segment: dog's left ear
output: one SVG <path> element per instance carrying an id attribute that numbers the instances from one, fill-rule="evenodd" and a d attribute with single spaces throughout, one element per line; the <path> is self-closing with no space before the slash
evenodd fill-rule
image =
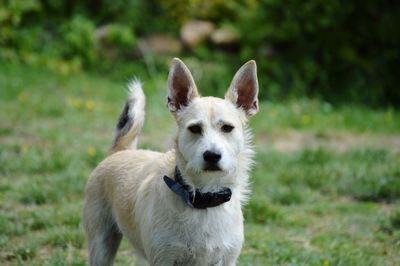
<path id="1" fill-rule="evenodd" d="M 168 91 L 167 106 L 172 113 L 178 111 L 189 104 L 192 99 L 199 96 L 195 83 L 193 79 L 192 75 L 186 65 L 178 58 L 173 58 L 172 63 L 168 78 Z"/>
<path id="2" fill-rule="evenodd" d="M 244 64 L 236 73 L 226 94 L 225 99 L 230 101 L 245 112 L 248 117 L 252 116 L 256 114 L 258 110 L 258 87 L 257 70 L 256 63 L 253 59 Z"/>

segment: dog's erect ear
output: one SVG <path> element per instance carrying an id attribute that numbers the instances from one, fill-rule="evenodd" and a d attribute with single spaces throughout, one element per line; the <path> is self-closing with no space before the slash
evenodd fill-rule
<path id="1" fill-rule="evenodd" d="M 244 64 L 236 73 L 226 94 L 225 99 L 230 101 L 243 110 L 244 110 L 247 116 L 251 116 L 257 113 L 258 109 L 258 87 L 257 70 L 256 63 L 253 59 Z"/>
<path id="2" fill-rule="evenodd" d="M 179 110 L 183 107 L 188 105 L 193 98 L 198 97 L 198 92 L 191 73 L 185 64 L 178 58 L 173 58 L 171 67 L 168 79 L 168 87 L 167 106 L 171 112 L 175 112 Z"/>

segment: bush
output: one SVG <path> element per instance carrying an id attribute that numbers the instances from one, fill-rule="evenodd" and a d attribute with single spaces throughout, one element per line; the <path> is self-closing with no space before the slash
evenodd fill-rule
<path id="1" fill-rule="evenodd" d="M 327 1 L 321 0 L 305 1 L 295 0 L 291 1 L 267 0 L 258 0 L 252 10 L 242 11 L 239 26 L 241 30 L 243 47 L 242 52 L 242 58 L 258 58 L 260 72 L 267 78 L 261 78 L 261 87 L 272 89 L 267 93 L 272 96 L 321 96 L 331 101 L 344 100 L 352 100 L 375 104 L 382 103 L 400 104 L 400 91 L 398 87 L 400 77 L 397 73 L 396 62 L 400 61 L 400 54 L 398 48 L 400 44 L 400 33 L 396 28 L 400 21 L 400 5 L 392 1 Z"/>
<path id="2" fill-rule="evenodd" d="M 84 67 L 90 67 L 97 64 L 104 54 L 100 50 L 101 46 L 100 39 L 96 34 L 96 30 L 105 25 L 109 28 L 103 42 L 107 48 L 116 46 L 120 51 L 118 55 L 124 55 L 127 50 L 135 45 L 132 23 L 128 23 L 129 18 L 125 17 L 129 11 L 125 0 L 113 1 L 112 5 L 107 1 L 101 1 L 95 5 L 90 1 L 60 1 L 17 0 L 6 2 L 0 9 L 0 53 L 0 58 L 10 61 L 21 61 L 26 63 L 44 65 L 64 73 Z M 126 19 L 121 23 L 116 23 L 120 19 Z"/>
<path id="3" fill-rule="evenodd" d="M 45 65 L 65 73 L 93 66 L 112 69 L 116 62 L 125 63 L 141 54 L 132 52 L 137 36 L 166 32 L 177 37 L 182 24 L 189 19 L 205 19 L 213 22 L 218 26 L 233 27 L 240 36 L 240 42 L 225 50 L 208 44 L 190 51 L 191 55 L 208 62 L 214 62 L 222 75 L 220 83 L 228 83 L 225 73 L 234 72 L 233 66 L 237 66 L 251 58 L 257 59 L 261 91 L 260 98 L 315 97 L 324 98 L 330 102 L 353 101 L 371 104 L 400 104 L 400 91 L 397 87 L 400 81 L 397 69 L 400 58 L 400 31 L 396 28 L 400 23 L 400 3 L 392 1 L 327 0 L 291 1 L 268 0 L 236 1 L 208 0 L 204 1 L 188 0 L 181 1 L 153 0 L 73 1 L 51 0 L 11 0 L 0 6 L 0 59 L 11 61 L 20 60 L 27 63 Z M 99 39 L 99 30 L 108 27 L 106 39 Z M 206 80 L 205 85 L 217 82 Z"/>
<path id="4" fill-rule="evenodd" d="M 78 57 L 82 59 L 89 64 L 93 64 L 96 59 L 96 51 L 97 45 L 95 33 L 95 27 L 93 22 L 84 17 L 77 16 L 66 22 L 61 28 L 61 33 L 63 37 L 66 49 L 64 55 L 68 58 Z"/>

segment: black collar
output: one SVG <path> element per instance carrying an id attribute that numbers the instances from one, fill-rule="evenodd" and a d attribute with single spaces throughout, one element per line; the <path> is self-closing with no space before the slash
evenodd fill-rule
<path id="1" fill-rule="evenodd" d="M 211 192 L 202 193 L 197 189 L 194 191 L 191 190 L 190 186 L 185 183 L 179 170 L 177 166 L 175 169 L 175 180 L 174 180 L 167 176 L 164 176 L 163 178 L 167 186 L 174 192 L 181 197 L 186 204 L 193 208 L 200 209 L 204 209 L 218 206 L 230 200 L 232 194 L 231 189 L 227 188 L 222 188 L 222 190 L 213 193 Z"/>

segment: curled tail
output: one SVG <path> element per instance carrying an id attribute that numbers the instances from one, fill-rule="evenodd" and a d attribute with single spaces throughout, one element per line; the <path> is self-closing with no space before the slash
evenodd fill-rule
<path id="1" fill-rule="evenodd" d="M 128 87 L 129 91 L 128 98 L 123 110 L 119 117 L 114 134 L 113 143 L 109 153 L 111 154 L 119 151 L 131 148 L 133 149 L 136 148 L 138 137 L 142 128 L 144 123 L 145 113 L 145 97 L 142 88 L 142 83 L 138 80 L 134 79 L 128 83 Z"/>

